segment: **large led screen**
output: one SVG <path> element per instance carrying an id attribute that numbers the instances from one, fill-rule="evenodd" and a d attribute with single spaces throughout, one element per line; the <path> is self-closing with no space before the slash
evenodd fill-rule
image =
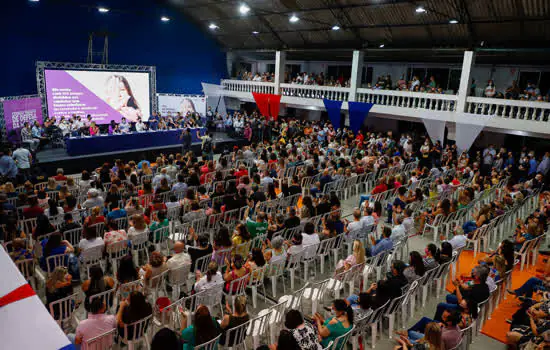
<path id="1" fill-rule="evenodd" d="M 45 78 L 47 98 L 48 115 L 58 119 L 62 116 L 68 117 L 74 115 L 78 115 L 84 118 L 87 115 L 91 115 L 93 120 L 99 124 L 106 124 L 113 120 L 118 123 L 124 117 L 129 121 L 136 121 L 140 116 L 144 122 L 150 118 L 150 86 L 149 73 L 131 72 L 64 70 L 45 70 Z"/>

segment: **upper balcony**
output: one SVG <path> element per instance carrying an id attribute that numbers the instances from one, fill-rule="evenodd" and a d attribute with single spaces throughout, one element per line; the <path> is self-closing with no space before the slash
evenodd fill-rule
<path id="1" fill-rule="evenodd" d="M 465 101 L 461 101 L 459 95 L 387 90 L 378 90 L 362 88 L 357 88 L 355 95 L 351 88 L 290 84 L 280 84 L 281 102 L 299 108 L 324 108 L 323 98 L 343 101 L 342 110 L 348 110 L 348 101 L 370 102 L 375 104 L 370 112 L 387 115 L 389 119 L 393 116 L 403 117 L 421 122 L 421 118 L 428 118 L 444 120 L 448 122 L 454 122 L 460 120 L 460 116 L 463 112 L 480 115 L 496 115 L 486 127 L 505 133 L 516 133 L 521 132 L 539 135 L 545 137 L 550 137 L 550 103 L 545 102 L 510 100 L 468 96 Z M 275 83 L 234 80 L 222 80 L 225 96 L 233 97 L 245 101 L 254 102 L 251 92 L 266 93 L 275 93 L 276 89 Z M 460 105 L 464 106 L 464 110 L 459 110 Z"/>

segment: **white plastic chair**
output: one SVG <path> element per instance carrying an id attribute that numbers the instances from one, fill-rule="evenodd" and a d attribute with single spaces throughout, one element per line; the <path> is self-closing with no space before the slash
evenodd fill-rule
<path id="1" fill-rule="evenodd" d="M 66 330 L 72 328 L 75 320 L 75 309 L 78 302 L 78 293 L 74 293 L 74 294 L 50 303 L 49 306 L 49 311 L 54 319 L 62 329 Z"/>
<path id="2" fill-rule="evenodd" d="M 113 273 L 116 277 L 118 265 L 118 262 L 127 255 L 129 251 L 128 246 L 128 240 L 123 240 L 111 244 L 106 246 L 106 250 L 107 256 L 110 262 L 113 269 Z"/>
<path id="3" fill-rule="evenodd" d="M 264 265 L 264 266 L 253 269 L 250 273 L 250 279 L 246 287 L 251 289 L 252 293 L 253 308 L 255 309 L 257 306 L 257 302 L 258 288 L 261 287 L 263 288 L 264 302 L 266 302 L 266 294 L 264 280 L 268 265 Z"/>
<path id="4" fill-rule="evenodd" d="M 280 331 L 283 327 L 283 321 L 285 314 L 286 304 L 286 300 L 279 303 L 266 309 L 261 310 L 258 314 L 258 316 L 264 316 L 262 315 L 270 314 L 268 321 L 270 333 L 269 335 L 270 339 L 270 344 L 276 343 L 276 338 Z"/>
<path id="5" fill-rule="evenodd" d="M 191 265 L 190 263 L 179 266 L 175 269 L 169 270 L 168 278 L 168 282 L 172 289 L 172 300 L 178 300 L 181 293 L 181 287 L 185 285 L 185 292 L 187 292 L 189 288 L 188 284 Z"/>
<path id="6" fill-rule="evenodd" d="M 139 267 L 139 256 L 140 252 L 146 255 L 147 262 L 149 258 L 148 245 L 149 247 L 148 235 L 148 231 L 146 231 L 130 238 L 129 239 L 131 244 L 130 249 L 135 265 Z"/>
<path id="7" fill-rule="evenodd" d="M 221 334 L 219 335 L 213 339 L 205 343 L 198 345 L 194 346 L 194 350 L 216 350 L 218 346 L 218 344 L 220 340 Z"/>
<path id="8" fill-rule="evenodd" d="M 302 249 L 301 251 L 288 255 L 290 256 L 287 262 L 286 271 L 287 269 L 290 273 L 290 280 L 291 290 L 294 290 L 294 282 L 296 275 L 296 271 L 300 266 L 301 261 L 304 259 L 305 254 L 305 250 Z"/>
<path id="9" fill-rule="evenodd" d="M 151 343 L 149 334 L 153 327 L 149 323 L 151 322 L 152 314 L 140 320 L 128 325 L 124 324 L 124 332 L 120 334 L 122 342 L 128 345 L 128 350 L 134 350 L 134 347 L 138 344 L 144 342 L 147 349 L 150 349 L 150 345 Z"/>
<path id="10" fill-rule="evenodd" d="M 117 329 L 113 327 L 113 329 L 102 334 L 87 340 L 83 342 L 83 348 L 89 350 L 112 350 L 115 344 L 114 340 L 116 335 Z"/>
<path id="11" fill-rule="evenodd" d="M 340 350 L 345 349 L 345 345 L 347 344 L 349 339 L 354 331 L 355 327 L 356 326 L 352 326 L 350 330 L 344 334 L 336 338 L 329 343 L 327 347 L 323 348 L 323 350 Z"/>
<path id="12" fill-rule="evenodd" d="M 312 308 L 312 314 L 314 315 L 317 311 L 319 303 L 323 304 L 322 303 L 327 287 L 329 283 L 330 279 L 326 279 L 324 280 L 312 283 L 310 287 L 306 288 L 304 292 L 303 297 L 305 299 L 311 300 Z"/>
<path id="13" fill-rule="evenodd" d="M 286 289 L 284 281 L 284 273 L 286 261 L 285 259 L 281 259 L 275 262 L 269 263 L 265 276 L 269 278 L 271 282 L 272 295 L 275 299 L 276 296 L 277 286 L 277 279 L 281 278 L 283 281 L 282 285 L 283 287 L 283 292 L 286 293 Z"/>
<path id="14" fill-rule="evenodd" d="M 246 288 L 250 278 L 250 274 L 246 274 L 241 277 L 233 280 L 229 284 L 229 289 L 228 287 L 229 292 L 223 291 L 223 293 L 226 297 L 231 299 L 232 308 L 234 311 L 234 306 L 235 298 L 240 295 L 246 295 Z"/>

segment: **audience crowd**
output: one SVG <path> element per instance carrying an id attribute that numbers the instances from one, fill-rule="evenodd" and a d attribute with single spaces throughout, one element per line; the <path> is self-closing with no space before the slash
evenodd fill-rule
<path id="1" fill-rule="evenodd" d="M 140 328 L 158 329 L 151 342 L 152 349 L 191 348 L 212 341 L 229 346 L 243 342 L 242 334 L 230 331 L 255 320 L 243 289 L 256 286 L 273 266 L 281 266 L 292 282 L 298 265 L 318 258 L 324 244 L 340 252 L 349 243 L 348 255 L 333 265 L 333 282 L 359 271 L 352 293 L 323 305 L 333 314 L 329 317 L 319 311 L 304 315 L 302 305 L 293 305 L 284 313 L 284 326 L 274 343 L 262 338 L 263 347 L 319 350 L 337 342 L 406 293 L 416 284 L 441 271 L 446 274 L 454 258 L 494 220 L 521 207 L 541 193 L 535 209 L 517 220 L 515 232 L 507 232 L 498 249 L 480 261 L 470 274 L 453 278 L 454 290 L 437 307 L 436 313 L 422 318 L 411 328 L 398 331 L 396 348 L 453 349 L 462 342 L 463 332 L 475 322 L 479 309 L 514 266 L 514 254 L 541 237 L 547 229 L 550 194 L 545 191 L 550 167 L 549 153 L 540 156 L 524 148 L 519 154 L 490 146 L 476 154 L 457 154 L 456 147 L 432 142 L 425 135 L 379 133 L 334 129 L 329 123 L 294 120 L 268 121 L 261 116 L 237 113 L 223 126 L 248 138 L 247 147 L 221 150 L 218 161 L 207 155 L 215 150 L 215 145 L 200 159 L 192 152 L 126 162 L 118 160 L 70 177 L 60 168 L 53 177 L 28 176 L 24 168 L 5 180 L 25 179 L 18 187 L 12 180 L 3 183 L 0 195 L 0 240 L 18 266 L 34 262 L 45 283 L 33 283 L 46 306 L 74 344 L 85 348 L 90 340 L 111 331 L 110 342 L 127 342 L 139 337 Z M 514 327 L 508 335 L 510 345 L 548 342 L 550 329 L 547 297 L 531 299 L 533 293 L 546 290 L 547 279 L 532 279 L 519 289 L 508 291 L 522 298 L 523 305 L 511 321 Z M 450 225 L 422 251 L 403 252 L 407 239 L 418 234 L 428 235 L 438 223 L 457 216 L 458 212 L 470 214 L 461 225 Z M 211 305 L 195 305 L 189 300 L 219 288 L 224 295 L 222 315 Z M 82 296 L 87 316 L 75 327 L 66 323 L 66 309 L 59 304 L 68 298 L 70 310 L 78 309 Z M 179 327 L 159 327 L 153 320 L 165 311 L 178 315 Z M 362 195 L 351 215 L 344 217 L 341 202 L 351 194 Z M 386 264 L 382 257 L 391 257 L 391 267 L 382 275 L 375 272 Z M 176 277 L 181 273 L 186 288 L 181 290 Z M 7 163 L 8 153 L 1 154 L 0 167 Z M 189 301 L 165 307 L 182 299 Z"/>

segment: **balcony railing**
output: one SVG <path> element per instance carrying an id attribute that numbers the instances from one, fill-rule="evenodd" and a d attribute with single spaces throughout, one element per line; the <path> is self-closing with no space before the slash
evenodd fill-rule
<path id="1" fill-rule="evenodd" d="M 404 91 L 388 90 L 358 89 L 357 92 L 357 102 L 368 102 L 386 106 L 408 108 L 420 108 L 441 111 L 447 111 L 451 112 L 456 110 L 457 100 L 457 95 L 452 95 L 436 94 Z"/>
<path id="2" fill-rule="evenodd" d="M 331 100 L 348 101 L 350 92 L 349 88 L 336 87 L 324 86 L 304 85 L 292 84 L 281 84 L 281 94 L 284 96 L 298 97 L 316 99 L 322 99 L 326 98 Z"/>
<path id="3" fill-rule="evenodd" d="M 522 120 L 548 122 L 550 114 L 550 103 L 544 102 L 531 101 L 511 100 L 476 97 L 467 97 L 466 102 L 466 112 L 475 114 L 490 115 L 494 114 L 497 118 L 517 119 Z"/>
<path id="4" fill-rule="evenodd" d="M 234 80 L 222 80 L 222 84 L 227 91 L 246 92 L 268 93 L 273 94 L 275 90 L 275 83 L 261 82 Z"/>
<path id="5" fill-rule="evenodd" d="M 288 84 L 280 84 L 281 102 L 296 105 L 323 108 L 322 98 L 344 101 L 342 108 L 348 110 L 348 101 L 368 102 L 375 104 L 374 112 L 410 117 L 419 117 L 418 109 L 437 113 L 436 117 L 449 121 L 454 121 L 457 117 L 456 113 L 464 112 L 481 115 L 495 115 L 489 126 L 496 128 L 550 134 L 550 103 L 544 102 L 508 100 L 477 97 L 466 97 L 465 101 L 461 100 L 461 96 L 448 94 L 437 94 L 405 91 L 385 90 L 378 90 L 363 88 L 357 89 L 356 95 L 352 96 L 352 88 Z M 232 80 L 222 80 L 226 95 L 238 98 L 252 100 L 250 92 L 275 93 L 275 83 Z M 465 110 L 458 110 L 461 101 L 465 103 Z"/>

